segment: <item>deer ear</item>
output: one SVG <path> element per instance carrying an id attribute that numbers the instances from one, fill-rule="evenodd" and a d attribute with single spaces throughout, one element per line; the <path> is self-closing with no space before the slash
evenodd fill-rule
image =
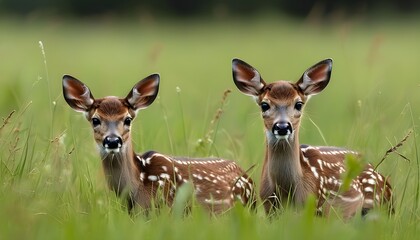
<path id="1" fill-rule="evenodd" d="M 260 73 L 255 69 L 251 66 L 245 62 L 239 59 L 233 59 L 232 62 L 233 79 L 235 84 L 240 91 L 247 95 L 256 96 L 260 95 L 262 91 L 266 84 L 261 77 Z"/>
<path id="2" fill-rule="evenodd" d="M 159 74 L 152 74 L 137 83 L 130 92 L 125 99 L 129 103 L 133 110 L 138 110 L 143 109 L 149 106 L 154 101 L 158 94 L 160 78 Z"/>
<path id="3" fill-rule="evenodd" d="M 87 112 L 91 107 L 94 102 L 94 98 L 91 92 L 87 86 L 77 79 L 69 75 L 64 75 L 62 79 L 63 90 L 63 94 L 64 98 L 70 107 L 79 112 Z"/>
<path id="4" fill-rule="evenodd" d="M 325 59 L 306 70 L 300 80 L 296 83 L 303 92 L 307 96 L 316 94 L 322 91 L 328 84 L 330 79 L 332 68 L 332 59 Z"/>

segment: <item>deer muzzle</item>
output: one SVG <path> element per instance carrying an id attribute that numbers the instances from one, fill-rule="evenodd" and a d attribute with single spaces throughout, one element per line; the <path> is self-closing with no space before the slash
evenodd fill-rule
<path id="1" fill-rule="evenodd" d="M 122 147 L 122 141 L 121 137 L 114 135 L 110 135 L 106 137 L 105 138 L 103 141 L 103 146 L 106 150 L 108 152 L 113 152 L 111 153 L 119 152 L 121 147 Z"/>
<path id="2" fill-rule="evenodd" d="M 289 122 L 281 121 L 279 122 L 278 122 L 273 125 L 272 132 L 276 137 L 276 138 L 283 139 L 287 138 L 291 133 L 292 135 L 293 130 L 290 123 Z"/>

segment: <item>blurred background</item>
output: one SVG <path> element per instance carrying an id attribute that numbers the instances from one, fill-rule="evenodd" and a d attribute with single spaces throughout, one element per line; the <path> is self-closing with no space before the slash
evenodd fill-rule
<path id="1" fill-rule="evenodd" d="M 284 14 L 298 18 L 304 18 L 313 15 L 325 16 L 331 14 L 339 12 L 342 14 L 350 16 L 377 13 L 385 11 L 401 14 L 415 13 L 419 11 L 420 6 L 420 2 L 416 0 L 307 0 L 267 0 L 259 1 L 245 0 L 241 1 L 229 0 L 196 1 L 192 0 L 122 0 L 118 1 L 108 0 L 91 0 L 87 1 L 79 0 L 40 0 L 36 1 L 26 0 L 1 0 L 0 5 L 3 13 L 10 13 L 25 16 L 33 14 L 45 14 L 61 16 L 84 16 L 84 17 L 107 14 L 106 15 L 122 16 L 142 14 L 146 14 L 150 15 L 159 14 L 169 15 L 175 17 L 208 16 L 222 17 L 235 16 L 241 16 L 248 17 L 254 15 L 260 11 L 270 10 L 279 14 Z"/>

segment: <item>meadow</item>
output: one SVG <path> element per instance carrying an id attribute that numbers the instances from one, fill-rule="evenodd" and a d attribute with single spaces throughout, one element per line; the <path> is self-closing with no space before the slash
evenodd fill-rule
<path id="1" fill-rule="evenodd" d="M 419 18 L 377 20 L 355 19 L 351 20 L 297 21 L 272 16 L 228 20 L 163 20 L 147 18 L 124 20 L 105 19 L 88 21 L 2 18 L 0 22 L 0 113 L 0 126 L 0 239 L 278 239 L 414 239 L 420 232 L 419 188 L 420 170 L 418 141 L 420 117 L 420 41 Z M 334 58 L 332 80 L 324 92 L 311 98 L 305 109 L 300 139 L 305 144 L 342 146 L 363 152 L 363 159 L 377 165 L 386 152 L 412 131 L 406 142 L 396 151 L 390 153 L 378 169 L 389 177 L 395 191 L 396 213 L 389 217 L 381 211 L 375 211 L 365 219 L 358 216 L 348 222 L 334 216 L 327 219 L 315 217 L 310 202 L 302 210 L 290 208 L 274 219 L 267 219 L 259 202 L 256 214 L 238 205 L 224 215 L 210 217 L 196 206 L 190 215 L 183 217 L 172 214 L 167 207 L 146 217 L 140 213 L 133 217 L 128 216 L 123 203 L 107 188 L 94 142 L 91 128 L 82 115 L 69 108 L 62 96 L 61 79 L 64 73 L 73 75 L 88 85 L 96 98 L 110 95 L 125 96 L 137 81 L 155 72 L 162 74 L 159 97 L 149 108 L 142 110 L 133 123 L 134 145 L 138 153 L 152 149 L 169 155 L 186 156 L 218 156 L 234 160 L 245 169 L 255 166 L 250 173 L 258 185 L 264 153 L 264 134 L 259 109 L 251 99 L 238 91 L 232 82 L 231 61 L 235 57 L 242 59 L 257 68 L 267 82 L 283 79 L 296 81 L 306 69 L 322 59 Z"/>

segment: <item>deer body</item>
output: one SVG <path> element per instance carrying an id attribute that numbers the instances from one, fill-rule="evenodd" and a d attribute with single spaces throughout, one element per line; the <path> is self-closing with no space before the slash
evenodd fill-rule
<path id="1" fill-rule="evenodd" d="M 87 86 L 75 78 L 67 75 L 63 76 L 63 92 L 66 102 L 75 110 L 84 113 L 87 119 L 92 125 L 94 132 L 94 138 L 97 145 L 102 162 L 103 170 L 109 186 L 119 196 L 128 196 L 129 209 L 135 205 L 139 205 L 146 210 L 150 209 L 152 202 L 158 202 L 162 200 L 170 206 L 172 205 L 177 189 L 185 183 L 190 182 L 194 187 L 194 193 L 198 202 L 210 211 L 216 213 L 220 213 L 231 208 L 237 199 L 244 204 L 255 204 L 253 182 L 237 164 L 231 161 L 215 158 L 189 158 L 171 157 L 151 151 L 138 155 L 133 149 L 131 137 L 131 123 L 139 110 L 145 108 L 151 104 L 157 96 L 159 83 L 159 75 L 154 74 L 137 83 L 129 93 L 126 98 L 110 97 L 95 99 Z"/>
<path id="2" fill-rule="evenodd" d="M 340 176 L 346 171 L 344 161 L 347 154 L 359 155 L 357 152 L 337 147 L 320 147 L 300 145 L 299 136 L 300 121 L 304 104 L 308 101 L 309 97 L 318 93 L 326 87 L 330 79 L 332 64 L 332 60 L 328 59 L 320 62 L 305 71 L 302 77 L 295 83 L 284 81 L 279 81 L 267 84 L 261 77 L 260 73 L 250 65 L 238 59 L 233 59 L 233 81 L 240 91 L 253 97 L 261 108 L 266 138 L 266 151 L 261 177 L 260 196 L 264 203 L 264 207 L 267 213 L 282 207 L 288 201 L 297 205 L 302 205 L 311 194 L 317 198 L 317 214 L 328 215 L 333 209 L 342 213 L 344 218 L 349 218 L 359 211 L 364 214 L 376 205 L 389 204 L 389 211 L 392 212 L 392 192 L 391 187 L 386 178 L 374 170 L 369 163 L 358 177 L 353 179 L 348 190 L 342 191 L 342 182 Z"/>

